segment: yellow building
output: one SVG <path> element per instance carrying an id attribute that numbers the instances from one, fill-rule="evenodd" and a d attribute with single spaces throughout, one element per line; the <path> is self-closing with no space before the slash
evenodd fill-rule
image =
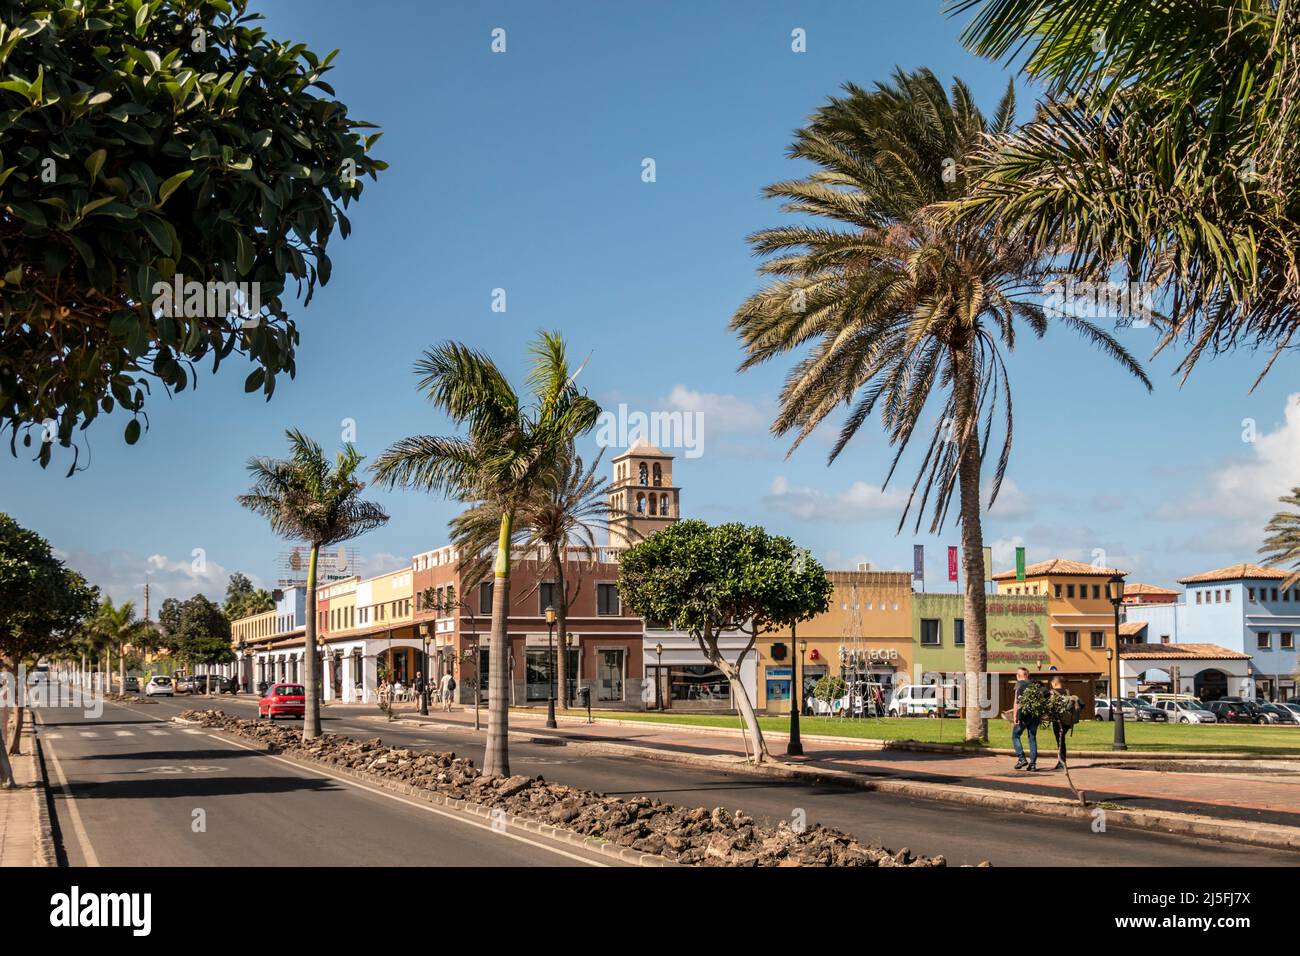
<path id="1" fill-rule="evenodd" d="M 609 523 L 609 545 L 616 548 L 635 545 L 654 532 L 677 521 L 680 515 L 680 488 L 673 485 L 672 468 L 673 458 L 654 446 L 640 441 L 612 460 L 614 477 L 608 495 L 611 517 Z"/>
<path id="2" fill-rule="evenodd" d="M 1024 580 L 1018 580 L 1014 569 L 994 575 L 998 594 L 1043 595 L 1048 598 L 1048 663 L 1061 671 L 1073 673 L 1093 672 L 1104 675 L 1110 672 L 1107 650 L 1115 648 L 1114 608 L 1107 595 L 1107 580 L 1117 574 L 1124 576 L 1127 572 L 1059 558 L 1032 564 L 1026 567 Z"/>
<path id="3" fill-rule="evenodd" d="M 887 698 L 893 687 L 912 683 L 912 600 L 911 575 L 907 571 L 828 571 L 833 590 L 827 612 L 795 626 L 793 639 L 789 629 L 761 635 L 756 645 L 758 669 L 756 684 L 756 708 L 772 713 L 786 713 L 790 709 L 791 665 L 799 660 L 801 643 L 807 641 L 801 669 L 805 700 L 811 696 L 811 688 L 823 675 L 841 675 L 853 666 L 852 654 L 867 679 L 880 683 Z"/>

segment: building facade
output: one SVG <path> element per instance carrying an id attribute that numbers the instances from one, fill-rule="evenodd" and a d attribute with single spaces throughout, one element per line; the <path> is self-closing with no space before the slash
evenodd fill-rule
<path id="1" fill-rule="evenodd" d="M 1058 670 L 1073 673 L 1096 673 L 1102 676 L 1099 692 L 1104 692 L 1111 672 L 1113 655 L 1118 647 L 1115 623 L 1115 608 L 1107 596 L 1106 583 L 1113 575 L 1125 576 L 1127 572 L 1059 558 L 1028 565 L 1021 580 L 1014 570 L 993 575 L 997 594 L 1021 597 L 1046 597 L 1048 610 L 1047 657 Z"/>
<path id="2" fill-rule="evenodd" d="M 1127 620 L 1146 624 L 1145 643 L 1216 646 L 1233 656 L 1212 659 L 1198 656 L 1189 662 L 1196 672 L 1186 675 L 1211 698 L 1227 694 L 1285 700 L 1296 695 L 1298 661 L 1296 639 L 1300 631 L 1300 587 L 1282 588 L 1288 574 L 1281 570 L 1244 562 L 1179 579 L 1185 589 L 1181 600 L 1169 605 L 1126 607 Z M 1236 673 L 1242 665 L 1223 665 L 1214 661 L 1240 660 L 1241 655 L 1250 660 L 1244 675 Z"/>

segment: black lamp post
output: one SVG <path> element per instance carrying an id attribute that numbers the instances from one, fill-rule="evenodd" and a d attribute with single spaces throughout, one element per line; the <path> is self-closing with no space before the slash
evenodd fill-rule
<path id="1" fill-rule="evenodd" d="M 662 662 L 663 644 L 660 642 L 655 645 L 655 650 L 657 657 L 656 682 L 656 710 L 661 712 L 663 710 L 662 687 Z"/>
<path id="2" fill-rule="evenodd" d="M 1110 709 L 1115 726 L 1112 750 L 1124 752 L 1127 748 L 1125 737 L 1124 720 L 1121 704 L 1120 691 L 1120 609 L 1123 599 L 1125 584 L 1123 576 L 1116 573 L 1107 581 L 1107 594 L 1113 606 L 1114 616 L 1114 650 L 1113 654 L 1114 668 L 1114 683 L 1112 687 L 1112 704 Z"/>
<path id="3" fill-rule="evenodd" d="M 787 756 L 803 756 L 803 751 L 800 734 L 800 712 L 802 708 L 802 690 L 801 677 L 803 666 L 803 658 L 807 645 L 807 640 L 799 641 L 799 658 L 798 667 L 792 659 L 790 729 L 787 750 Z M 793 623 L 791 629 L 792 646 L 794 642 L 795 630 Z"/>
<path id="4" fill-rule="evenodd" d="M 566 710 L 572 706 L 572 697 L 569 686 L 571 680 L 576 687 L 580 675 L 576 671 L 570 676 L 569 669 L 569 653 L 574 643 L 574 635 L 567 632 L 562 636 L 563 650 L 566 659 L 565 683 L 561 690 L 561 696 L 563 700 L 563 705 Z"/>
<path id="5" fill-rule="evenodd" d="M 548 605 L 544 612 L 548 630 L 549 672 L 548 679 L 549 684 L 548 713 L 545 727 L 550 728 L 557 728 L 555 713 L 556 692 L 555 683 L 555 658 L 553 634 L 556 617 L 555 609 Z"/>
<path id="6" fill-rule="evenodd" d="M 431 637 L 428 623 L 421 623 L 418 628 L 422 638 L 424 652 L 421 664 L 421 688 L 419 714 L 423 716 L 429 716 L 429 676 L 428 663 Z"/>

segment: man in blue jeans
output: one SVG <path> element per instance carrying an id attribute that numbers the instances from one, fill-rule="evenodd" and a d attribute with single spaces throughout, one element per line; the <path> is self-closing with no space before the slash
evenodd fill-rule
<path id="1" fill-rule="evenodd" d="M 1014 769 L 1024 769 L 1030 772 L 1036 771 L 1037 747 L 1036 737 L 1038 726 L 1038 720 L 1027 716 L 1022 720 L 1019 707 L 1022 693 L 1030 683 L 1028 670 L 1021 666 L 1016 673 L 1017 679 L 1014 692 L 1013 715 L 1013 746 L 1017 759 Z M 1021 742 L 1021 732 L 1027 734 L 1029 743 L 1029 759 L 1026 761 Z"/>

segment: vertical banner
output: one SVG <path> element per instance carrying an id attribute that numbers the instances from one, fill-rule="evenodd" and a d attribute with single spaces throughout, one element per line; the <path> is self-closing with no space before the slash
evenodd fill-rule
<path id="1" fill-rule="evenodd" d="M 991 547 L 983 547 L 984 580 L 987 584 L 993 581 L 993 555 Z"/>
<path id="2" fill-rule="evenodd" d="M 1025 581 L 1025 547 L 1016 547 L 1016 581 Z"/>
<path id="3" fill-rule="evenodd" d="M 958 548 L 954 546 L 948 546 L 948 577 L 950 581 L 955 582 L 958 580 Z"/>
<path id="4" fill-rule="evenodd" d="M 920 580 L 922 585 L 922 590 L 924 590 L 924 545 L 914 545 L 914 562 L 913 581 Z"/>

